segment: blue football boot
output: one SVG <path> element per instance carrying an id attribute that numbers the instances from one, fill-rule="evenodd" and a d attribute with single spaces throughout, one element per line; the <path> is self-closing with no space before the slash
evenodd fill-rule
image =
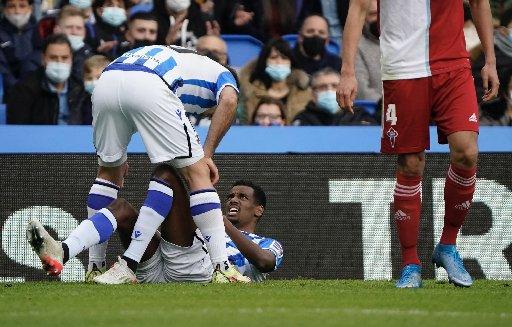
<path id="1" fill-rule="evenodd" d="M 421 266 L 414 264 L 409 264 L 404 266 L 402 270 L 401 275 L 399 279 L 396 283 L 396 288 L 419 288 L 422 286 L 421 275 Z"/>
<path id="2" fill-rule="evenodd" d="M 449 282 L 450 282 L 457 286 L 462 287 L 467 287 L 471 286 L 473 282 L 471 277 L 464 267 L 463 262 L 457 250 L 455 245 L 444 245 L 439 243 L 437 244 L 433 253 L 432 261 L 437 268 L 442 267 L 445 269 L 448 275 Z"/>

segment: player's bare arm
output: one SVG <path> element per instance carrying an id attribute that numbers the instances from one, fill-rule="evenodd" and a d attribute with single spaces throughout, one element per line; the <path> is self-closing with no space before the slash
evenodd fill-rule
<path id="1" fill-rule="evenodd" d="M 217 183 L 219 179 L 218 171 L 212 159 L 211 159 L 219 143 L 229 128 L 235 117 L 238 100 L 238 93 L 233 87 L 227 86 L 221 92 L 219 99 L 219 104 L 212 117 L 211 122 L 205 142 L 204 147 L 204 152 L 205 160 L 210 169 L 211 176 L 211 180 L 213 184 Z"/>
<path id="2" fill-rule="evenodd" d="M 488 0 L 469 0 L 472 17 L 480 39 L 485 57 L 485 64 L 481 71 L 483 85 L 485 92 L 482 98 L 483 101 L 487 101 L 493 99 L 497 95 L 499 87 L 499 82 L 496 67 L 496 60 L 494 51 L 493 32 L 492 17 L 489 2 Z"/>
<path id="3" fill-rule="evenodd" d="M 337 93 L 337 99 L 338 103 L 342 109 L 346 109 L 353 113 L 353 103 L 357 94 L 357 81 L 355 75 L 355 60 L 359 39 L 360 39 L 365 20 L 366 15 L 370 4 L 370 0 L 351 0 L 350 3 L 348 14 L 343 34 L 343 50 L 342 59 L 341 78 Z"/>
<path id="4" fill-rule="evenodd" d="M 204 153 L 205 157 L 211 158 L 222 138 L 229 128 L 234 119 L 238 102 L 238 93 L 233 87 L 227 86 L 221 91 L 218 105 L 212 117 L 211 122 L 205 142 L 204 147 Z"/>
<path id="5" fill-rule="evenodd" d="M 224 222 L 226 233 L 231 239 L 235 244 L 238 249 L 242 254 L 251 263 L 260 271 L 264 273 L 273 271 L 276 266 L 276 258 L 274 254 L 268 250 L 263 249 L 253 242 L 247 239 L 225 216 L 224 218 Z"/>

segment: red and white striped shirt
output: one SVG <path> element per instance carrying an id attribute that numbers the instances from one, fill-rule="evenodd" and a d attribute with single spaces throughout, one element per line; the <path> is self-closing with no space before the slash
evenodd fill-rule
<path id="1" fill-rule="evenodd" d="M 463 67 L 470 67 L 469 56 L 466 50 L 463 28 L 463 7 L 462 0 L 378 0 L 379 6 L 380 39 L 382 80 L 412 79 L 426 77 L 453 70 Z"/>

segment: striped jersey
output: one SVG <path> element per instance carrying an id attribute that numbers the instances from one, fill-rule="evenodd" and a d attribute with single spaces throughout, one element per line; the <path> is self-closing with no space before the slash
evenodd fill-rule
<path id="1" fill-rule="evenodd" d="M 470 66 L 468 53 L 466 49 L 463 29 L 464 19 L 462 0 L 378 0 L 382 78 L 384 80 L 410 79 L 426 77 Z"/>
<path id="2" fill-rule="evenodd" d="M 267 274 L 261 272 L 245 258 L 243 254 L 238 249 L 235 244 L 227 234 L 226 237 L 226 245 L 228 254 L 228 258 L 231 264 L 234 264 L 241 274 L 251 278 L 252 281 L 256 282 L 260 282 L 267 278 Z M 276 258 L 274 271 L 282 265 L 283 257 L 283 249 L 281 244 L 276 240 L 259 236 L 258 235 L 241 231 L 245 237 L 263 249 L 272 252 Z"/>
<path id="3" fill-rule="evenodd" d="M 198 54 L 194 51 L 183 47 L 154 45 L 134 49 L 125 53 L 113 61 L 105 70 L 142 71 L 158 75 L 180 99 L 186 111 L 193 113 L 201 113 L 216 106 L 219 100 L 220 94 L 224 87 L 229 85 L 238 91 L 235 78 L 225 67 L 205 56 Z"/>

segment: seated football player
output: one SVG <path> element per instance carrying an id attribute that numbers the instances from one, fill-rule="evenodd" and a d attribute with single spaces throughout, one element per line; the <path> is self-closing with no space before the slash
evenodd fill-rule
<path id="1" fill-rule="evenodd" d="M 154 169 L 162 178 L 153 182 L 166 184 L 174 191 L 173 207 L 161 226 L 161 230 L 153 236 L 135 273 L 133 272 L 121 258 L 106 274 L 103 267 L 94 267 L 86 276 L 86 281 L 92 281 L 104 284 L 141 282 L 145 283 L 182 281 L 227 283 L 229 280 L 212 280 L 213 267 L 202 237 L 192 219 L 188 192 L 176 171 L 170 166 L 163 164 Z M 224 218 L 226 233 L 226 245 L 230 261 L 248 280 L 263 281 L 268 273 L 277 269 L 282 264 L 283 252 L 281 244 L 275 240 L 254 234 L 258 222 L 263 215 L 266 204 L 265 192 L 259 186 L 247 181 L 238 181 L 233 184 L 225 203 L 226 214 Z M 128 201 L 120 198 L 98 213 L 114 218 L 122 244 L 126 249 L 132 240 L 146 231 L 133 230 L 139 214 Z M 31 244 L 41 237 L 41 233 L 47 233 L 40 225 L 36 230 L 28 233 Z M 220 275 L 216 278 L 226 278 Z"/>

